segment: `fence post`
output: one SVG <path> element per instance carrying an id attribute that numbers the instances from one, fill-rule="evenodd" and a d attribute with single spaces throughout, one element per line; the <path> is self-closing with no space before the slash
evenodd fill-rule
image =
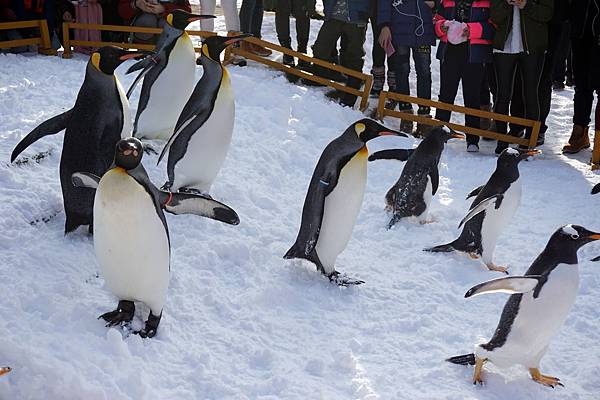
<path id="1" fill-rule="evenodd" d="M 41 40 L 41 44 L 38 48 L 38 53 L 48 55 L 54 55 L 55 51 L 52 48 L 47 21 L 44 19 L 39 20 L 39 25 Z"/>
<path id="2" fill-rule="evenodd" d="M 537 144 L 537 141 L 541 127 L 541 122 L 539 121 L 535 121 L 532 130 L 529 143 L 529 148 L 535 148 Z"/>
<path id="3" fill-rule="evenodd" d="M 600 169 L 600 127 L 596 127 L 595 132 L 593 144 L 592 157 L 592 168 L 593 170 Z"/>
<path id="4" fill-rule="evenodd" d="M 364 87 L 364 91 L 361 100 L 360 107 L 360 111 L 364 111 L 367 107 L 368 105 L 368 101 L 372 84 L 373 78 L 371 75 L 368 75 L 365 81 Z"/>
<path id="5" fill-rule="evenodd" d="M 378 101 L 377 114 L 376 113 L 377 118 L 381 121 L 383 121 L 384 115 L 385 102 L 386 102 L 388 92 L 383 90 L 380 93 Z"/>
<path id="6" fill-rule="evenodd" d="M 67 22 L 63 22 L 62 26 L 63 34 L 63 46 L 64 50 L 62 58 L 69 59 L 72 57 L 72 52 L 70 43 L 69 30 L 69 23 Z"/>

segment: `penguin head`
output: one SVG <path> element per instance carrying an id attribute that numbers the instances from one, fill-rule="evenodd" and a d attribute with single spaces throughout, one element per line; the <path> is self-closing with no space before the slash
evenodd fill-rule
<path id="1" fill-rule="evenodd" d="M 189 13 L 186 11 L 180 9 L 176 9 L 169 13 L 165 18 L 168 24 L 179 30 L 185 30 L 188 25 L 192 22 L 204 19 L 210 19 L 217 18 L 213 15 L 202 15 Z"/>
<path id="2" fill-rule="evenodd" d="M 581 226 L 569 224 L 570 225 L 565 225 L 559 228 L 550 239 L 550 243 L 554 243 L 555 247 L 560 251 L 566 253 L 570 251 L 575 252 L 584 245 L 593 241 L 600 240 L 600 233 L 592 232 Z"/>
<path id="3" fill-rule="evenodd" d="M 143 146 L 141 141 L 133 136 L 128 138 L 122 139 L 117 143 L 115 153 L 115 166 L 130 170 L 136 168 L 140 164 L 143 154 Z"/>
<path id="4" fill-rule="evenodd" d="M 541 151 L 533 149 L 522 152 L 512 148 L 508 147 L 499 155 L 497 163 L 498 168 L 516 168 L 519 162 L 531 156 L 541 153 Z"/>
<path id="5" fill-rule="evenodd" d="M 137 59 L 141 57 L 144 57 L 151 52 L 136 50 L 138 51 L 130 51 L 112 46 L 105 46 L 92 53 L 90 60 L 91 64 L 99 71 L 105 74 L 112 75 L 117 67 L 126 60 L 131 59 Z"/>
<path id="6" fill-rule="evenodd" d="M 441 142 L 445 143 L 449 140 L 455 138 L 460 139 L 464 139 L 465 137 L 464 135 L 457 132 L 445 126 L 439 126 L 430 130 L 426 137 L 427 138 L 431 137 L 433 141 L 434 140 L 438 140 Z"/>
<path id="7" fill-rule="evenodd" d="M 382 136 L 386 136 L 390 135 L 401 136 L 407 137 L 407 135 L 401 132 L 390 129 L 372 119 L 364 118 L 352 124 L 347 130 L 351 130 L 362 142 L 366 143 L 370 140 Z"/>
<path id="8" fill-rule="evenodd" d="M 210 58 L 215 61 L 219 61 L 221 52 L 228 46 L 232 44 L 240 41 L 248 37 L 253 36 L 250 34 L 243 34 L 235 36 L 227 37 L 215 35 L 216 36 L 211 36 L 203 40 L 201 49 L 202 55 Z"/>

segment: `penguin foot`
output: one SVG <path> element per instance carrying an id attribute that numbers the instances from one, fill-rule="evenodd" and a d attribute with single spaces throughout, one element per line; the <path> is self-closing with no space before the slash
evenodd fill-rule
<path id="1" fill-rule="evenodd" d="M 548 387 L 554 388 L 555 386 L 559 386 L 564 387 L 559 378 L 550 376 L 547 376 L 540 373 L 539 369 L 535 368 L 530 368 L 529 371 L 533 380 L 536 382 Z"/>
<path id="2" fill-rule="evenodd" d="M 431 220 L 427 220 L 419 221 L 419 224 L 423 225 L 430 224 L 435 222 L 432 218 Z"/>
<path id="3" fill-rule="evenodd" d="M 485 264 L 489 270 L 494 271 L 505 273 L 506 275 L 510 274 L 508 272 L 508 268 L 506 267 L 500 266 L 496 266 L 496 265 L 492 263 Z"/>
<path id="4" fill-rule="evenodd" d="M 138 334 L 143 338 L 151 338 L 155 336 L 162 316 L 162 311 L 159 316 L 155 316 L 151 311 L 148 319 L 145 324 L 145 326 L 142 330 L 134 333 Z"/>
<path id="5" fill-rule="evenodd" d="M 482 369 L 486 359 L 485 359 L 477 357 L 476 356 L 475 369 L 473 377 L 473 384 L 476 385 L 478 384 L 483 385 L 482 373 Z"/>
<path id="6" fill-rule="evenodd" d="M 480 255 L 476 253 L 472 252 L 469 252 L 468 254 L 470 258 L 476 260 L 474 259 L 479 259 L 480 257 Z"/>
<path id="7" fill-rule="evenodd" d="M 102 318 L 107 322 L 106 327 L 111 327 L 119 324 L 123 322 L 129 322 L 133 319 L 135 310 L 135 304 L 131 301 L 119 301 L 117 309 L 113 311 L 100 315 L 98 319 Z"/>
<path id="8" fill-rule="evenodd" d="M 365 281 L 352 278 L 348 277 L 345 273 L 341 274 L 337 271 L 333 271 L 332 273 L 327 276 L 331 282 L 338 285 L 339 286 L 344 286 L 359 285 L 365 283 Z"/>
<path id="9" fill-rule="evenodd" d="M 159 154 L 152 146 L 148 144 L 144 144 L 143 146 L 143 150 L 145 154 L 149 155 L 154 154 L 152 155 L 157 155 Z"/>

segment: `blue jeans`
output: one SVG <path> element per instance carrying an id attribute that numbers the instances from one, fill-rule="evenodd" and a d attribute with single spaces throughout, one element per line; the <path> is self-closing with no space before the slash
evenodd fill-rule
<path id="1" fill-rule="evenodd" d="M 240 26 L 241 33 L 249 33 L 258 38 L 261 38 L 261 32 L 263 16 L 263 4 L 262 0 L 244 0 L 239 10 Z"/>
<path id="2" fill-rule="evenodd" d="M 396 76 L 396 92 L 401 94 L 410 95 L 409 74 L 410 76 L 410 57 L 411 49 L 417 76 L 417 97 L 425 99 L 431 99 L 431 87 L 432 83 L 430 66 L 431 62 L 431 46 L 414 47 L 404 46 L 395 46 L 394 61 Z M 411 108 L 410 104 L 400 104 L 400 108 Z"/>

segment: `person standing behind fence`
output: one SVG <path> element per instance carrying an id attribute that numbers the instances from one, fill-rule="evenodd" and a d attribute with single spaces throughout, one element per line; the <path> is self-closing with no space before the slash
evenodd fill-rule
<path id="1" fill-rule="evenodd" d="M 435 45 L 435 36 L 433 22 L 432 9 L 434 5 L 434 1 L 416 0 L 378 0 L 378 23 L 381 27 L 381 32 L 379 36 L 379 43 L 389 55 L 393 53 L 396 79 L 396 92 L 410 96 L 409 76 L 410 72 L 410 58 L 411 50 L 417 76 L 417 97 L 425 99 L 431 99 L 431 45 Z M 406 133 L 413 134 L 413 121 L 403 120 L 400 126 L 400 130 Z M 413 109 L 411 103 L 399 102 L 399 111 L 413 114 Z M 419 116 L 430 117 L 430 106 L 419 106 L 417 112 Z M 415 135 L 420 137 L 425 133 L 426 125 L 419 123 Z"/>
<path id="2" fill-rule="evenodd" d="M 378 0 L 373 0 L 373 8 L 370 19 L 373 37 L 372 50 L 372 65 L 371 74 L 373 78 L 373 81 L 370 93 L 371 97 L 379 97 L 380 93 L 383 89 L 386 79 L 386 70 L 385 66 L 386 60 L 388 65 L 387 80 L 388 90 L 393 93 L 396 89 L 396 80 L 394 60 L 393 55 L 387 56 L 385 51 L 378 41 L 383 25 L 379 24 L 378 20 Z"/>
<path id="3" fill-rule="evenodd" d="M 251 34 L 255 37 L 260 39 L 262 36 L 261 32 L 262 28 L 263 14 L 264 13 L 262 0 L 243 0 L 239 15 L 241 32 L 247 34 Z M 272 54 L 272 51 L 260 45 L 244 41 L 240 45 L 242 49 L 260 56 L 266 57 Z"/>
<path id="4" fill-rule="evenodd" d="M 238 13 L 237 4 L 236 0 L 221 0 L 220 3 L 224 16 L 226 29 L 228 33 L 228 36 L 237 36 L 240 32 L 240 21 Z M 216 7 L 216 0 L 200 0 L 201 13 L 207 15 L 214 15 Z M 208 31 L 212 32 L 215 31 L 214 24 L 214 19 L 202 19 L 200 22 L 200 27 L 202 31 Z M 247 65 L 245 59 L 236 55 L 231 55 L 230 62 L 235 65 L 243 66 Z M 238 47 L 239 43 L 235 43 L 233 47 Z"/>
<path id="5" fill-rule="evenodd" d="M 572 57 L 575 88 L 574 103 L 573 128 L 568 143 L 563 148 L 563 152 L 573 154 L 590 147 L 588 131 L 595 90 L 600 104 L 600 0 L 575 0 L 572 7 L 571 22 Z M 599 118 L 596 118 L 596 135 L 600 131 Z"/>
<path id="6" fill-rule="evenodd" d="M 310 28 L 310 4 L 311 0 L 276 0 L 275 11 L 275 22 L 278 39 L 281 46 L 286 48 L 291 49 L 290 22 L 290 15 L 294 16 L 296 23 L 297 52 L 306 53 L 309 38 Z M 293 56 L 285 54 L 283 56 L 283 64 L 291 66 L 295 66 L 295 61 Z M 299 60 L 297 65 L 302 69 L 308 66 L 307 61 Z"/>
<path id="7" fill-rule="evenodd" d="M 470 108 L 479 109 L 481 104 L 480 92 L 484 71 L 484 64 L 492 61 L 492 52 L 491 45 L 494 34 L 494 27 L 489 20 L 489 1 L 457 0 L 442 0 L 438 14 L 434 16 L 435 26 L 435 31 L 440 40 L 436 56 L 440 61 L 440 84 L 439 101 L 453 105 L 458 89 L 458 85 L 462 81 L 464 105 Z M 479 152 L 479 137 L 467 134 L 467 152 Z M 466 127 L 480 128 L 480 118 L 466 114 L 465 119 Z M 436 119 L 449 121 L 452 113 L 446 110 L 436 109 Z"/>
<path id="8" fill-rule="evenodd" d="M 125 24 L 134 26 L 160 28 L 164 25 L 164 18 L 175 9 L 180 9 L 192 13 L 190 4 L 188 0 L 179 0 L 176 2 L 169 2 L 161 3 L 156 0 L 119 0 L 118 11 L 120 17 L 124 20 Z M 137 43 L 154 43 L 159 35 L 140 33 L 136 33 L 131 36 L 131 41 Z"/>
<path id="9" fill-rule="evenodd" d="M 512 95 L 517 65 L 522 75 L 523 90 L 525 103 L 525 118 L 532 120 L 540 120 L 539 84 L 544 64 L 545 54 L 548 44 L 548 24 L 553 14 L 553 0 L 492 0 L 491 18 L 497 29 L 494 38 L 494 62 L 496 71 L 498 90 L 495 112 L 507 115 Z M 496 121 L 496 132 L 506 134 L 507 123 L 502 121 Z M 495 152 L 499 155 L 509 144 L 499 140 Z M 528 140 L 531 135 L 532 127 L 527 127 L 525 136 Z"/>

